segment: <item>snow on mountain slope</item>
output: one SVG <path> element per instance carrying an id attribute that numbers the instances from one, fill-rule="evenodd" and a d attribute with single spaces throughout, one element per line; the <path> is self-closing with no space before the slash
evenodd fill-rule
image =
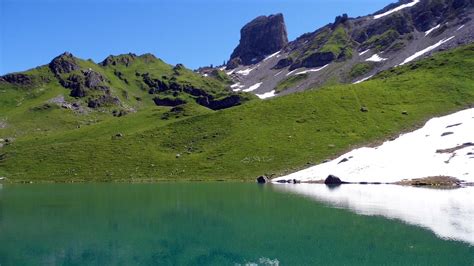
<path id="1" fill-rule="evenodd" d="M 417 0 L 413 1 L 403 0 L 398 3 L 390 5 L 373 15 L 355 18 L 351 18 L 346 15 L 338 16 L 335 21 L 313 32 L 305 34 L 290 42 L 280 50 L 259 57 L 255 57 L 247 64 L 238 60 L 229 61 L 226 72 L 235 83 L 229 90 L 248 90 L 257 95 L 266 95 L 279 96 L 336 83 L 357 83 L 362 82 L 382 71 L 426 57 L 437 51 L 454 48 L 460 45 L 471 43 L 474 39 L 474 2 L 466 0 Z M 284 83 L 292 85 L 273 93 L 278 85 Z M 252 86 L 261 83 L 255 90 Z M 296 80 L 295 75 L 301 75 Z"/>
<path id="2" fill-rule="evenodd" d="M 402 135 L 392 141 L 388 141 L 377 147 L 373 148 L 363 147 L 347 153 L 333 160 L 289 175 L 274 179 L 274 181 L 295 179 L 301 181 L 308 181 L 323 180 L 329 175 L 336 175 L 346 182 L 396 182 L 401 180 L 439 176 L 447 176 L 474 183 L 474 108 L 449 115 L 429 120 L 423 128 Z"/>

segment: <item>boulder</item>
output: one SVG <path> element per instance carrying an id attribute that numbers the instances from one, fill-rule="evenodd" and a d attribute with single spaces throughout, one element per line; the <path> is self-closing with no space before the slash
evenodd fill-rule
<path id="1" fill-rule="evenodd" d="M 277 15 L 263 16 L 258 17 L 244 26 L 241 30 L 241 37 L 239 45 L 236 47 L 231 56 L 229 62 L 235 63 L 234 59 L 239 58 L 244 66 L 256 63 L 256 60 L 260 60 L 267 56 L 280 50 L 288 44 L 288 37 L 283 15 L 281 14 L 275 14 Z"/>
<path id="2" fill-rule="evenodd" d="M 339 185 L 343 184 L 343 183 L 340 178 L 337 177 L 333 175 L 329 175 L 325 180 L 324 183 L 327 185 Z"/>
<path id="3" fill-rule="evenodd" d="M 262 184 L 269 183 L 270 181 L 268 177 L 263 175 L 261 176 L 259 176 L 256 180 L 258 184 Z"/>

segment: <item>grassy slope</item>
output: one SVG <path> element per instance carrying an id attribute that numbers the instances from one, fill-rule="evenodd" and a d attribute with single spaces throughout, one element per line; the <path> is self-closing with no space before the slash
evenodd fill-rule
<path id="1" fill-rule="evenodd" d="M 439 56 L 382 73 L 370 81 L 355 85 L 343 85 L 281 97 L 262 102 L 254 102 L 227 110 L 174 120 L 160 120 L 157 109 L 147 109 L 142 112 L 104 123 L 73 130 L 61 131 L 40 138 L 32 137 L 19 138 L 14 144 L 3 148 L 7 158 L 0 163 L 0 176 L 5 175 L 13 181 L 30 180 L 78 181 L 111 180 L 134 181 L 147 179 L 158 180 L 227 180 L 232 179 L 249 180 L 260 174 L 282 173 L 292 169 L 303 167 L 309 162 L 316 163 L 359 145 L 381 140 L 399 132 L 418 126 L 429 118 L 462 109 L 474 103 L 474 44 Z M 112 135 L 119 131 L 124 133 L 124 137 L 113 140 Z M 359 112 L 362 105 L 369 109 L 368 113 Z M 408 111 L 409 115 L 403 115 L 402 111 Z"/>

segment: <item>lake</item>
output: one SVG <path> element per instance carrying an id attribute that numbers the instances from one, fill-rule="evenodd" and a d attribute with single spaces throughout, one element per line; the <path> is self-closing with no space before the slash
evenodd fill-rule
<path id="1" fill-rule="evenodd" d="M 474 189 L 438 190 L 390 186 L 370 186 L 352 185 L 331 189 L 323 185 L 260 185 L 245 183 L 161 183 L 157 184 L 60 184 L 0 185 L 0 265 L 301 265 L 474 265 L 473 212 Z"/>

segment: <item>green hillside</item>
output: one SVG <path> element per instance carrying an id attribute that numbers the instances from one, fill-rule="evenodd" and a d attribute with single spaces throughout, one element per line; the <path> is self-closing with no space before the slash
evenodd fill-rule
<path id="1" fill-rule="evenodd" d="M 209 108 L 210 103 L 227 97 L 240 97 L 246 101 L 253 98 L 247 95 L 233 95 L 225 89 L 228 84 L 218 79 L 205 78 L 179 66 L 174 68 L 152 58 L 153 64 L 147 64 L 148 59 L 141 57 L 139 63 L 124 63 L 122 59 L 114 58 L 99 65 L 83 60 L 81 69 L 90 68 L 105 77 L 104 86 L 109 87 L 112 95 L 120 100 L 120 104 L 107 104 L 92 111 L 80 112 L 76 110 L 62 108 L 49 100 L 64 94 L 65 89 L 47 66 L 26 72 L 35 78 L 27 85 L 18 86 L 0 82 L 0 138 L 14 140 L 0 149 L 0 176 L 6 176 L 10 181 L 59 181 L 253 180 L 258 174 L 280 174 L 320 162 L 357 146 L 381 141 L 400 132 L 419 126 L 429 118 L 465 108 L 474 104 L 474 44 L 436 55 L 434 57 L 381 73 L 371 80 L 357 85 L 342 85 L 294 94 L 266 101 L 249 101 L 247 104 L 216 111 Z M 192 84 L 183 86 L 177 94 L 173 90 L 162 90 L 160 86 L 151 86 L 158 90 L 150 92 L 150 84 Z M 106 94 L 95 91 L 82 99 L 66 95 L 64 97 L 68 101 L 86 102 Z M 156 99 L 168 99 L 170 103 L 181 98 L 186 103 L 174 107 L 156 106 Z M 183 87 L 204 88 L 208 101 L 203 104 L 202 92 L 191 92 Z M 161 73 L 154 76 L 151 68 Z"/>

